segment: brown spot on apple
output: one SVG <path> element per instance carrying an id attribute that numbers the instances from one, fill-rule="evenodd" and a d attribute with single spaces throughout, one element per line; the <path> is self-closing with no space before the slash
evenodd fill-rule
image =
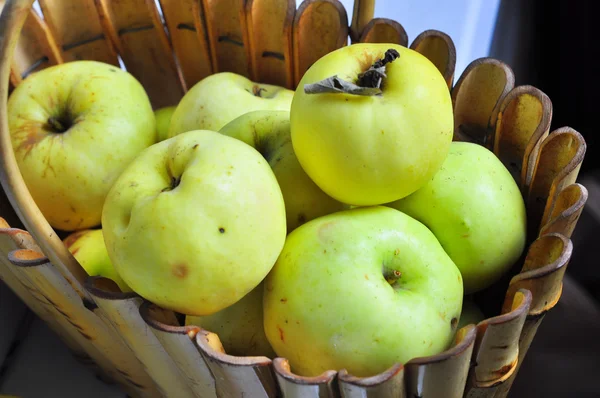
<path id="1" fill-rule="evenodd" d="M 12 133 L 15 144 L 15 152 L 23 152 L 24 159 L 28 155 L 35 145 L 47 136 L 43 129 L 43 123 L 32 121 L 26 121 L 19 128 L 15 129 Z"/>
<path id="2" fill-rule="evenodd" d="M 284 333 L 284 332 L 281 327 L 277 326 L 279 333 L 280 338 L 282 342 L 285 342 Z"/>
<path id="3" fill-rule="evenodd" d="M 280 302 L 285 303 L 287 302 L 287 298 L 284 298 L 280 299 Z"/>
<path id="4" fill-rule="evenodd" d="M 467 238 L 471 235 L 467 234 L 465 234 L 461 236 L 463 237 L 461 238 Z"/>
<path id="5" fill-rule="evenodd" d="M 192 148 L 192 149 L 196 149 L 199 145 L 200 144 L 195 144 Z"/>
<path id="6" fill-rule="evenodd" d="M 188 266 L 184 263 L 177 263 L 172 266 L 172 273 L 178 278 L 182 279 L 186 278 L 189 272 Z"/>
<path id="7" fill-rule="evenodd" d="M 367 274 L 365 274 L 364 277 L 366 280 L 369 280 L 369 278 Z"/>
<path id="8" fill-rule="evenodd" d="M 458 323 L 458 319 L 455 317 L 453 317 L 451 321 L 451 328 L 454 329 L 455 329 Z"/>

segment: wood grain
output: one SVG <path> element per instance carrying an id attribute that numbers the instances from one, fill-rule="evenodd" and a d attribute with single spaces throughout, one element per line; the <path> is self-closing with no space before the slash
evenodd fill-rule
<path id="1" fill-rule="evenodd" d="M 284 398 L 300 398 L 307 397 L 334 398 L 338 396 L 337 384 L 336 379 L 337 372 L 334 370 L 327 371 L 318 376 L 310 377 L 300 376 L 292 373 L 288 360 L 284 358 L 274 358 L 273 365 L 278 385 Z"/>
<path id="2" fill-rule="evenodd" d="M 411 44 L 410 48 L 420 53 L 430 60 L 435 65 L 442 75 L 450 89 L 453 86 L 456 61 L 456 51 L 454 43 L 450 36 L 440 31 L 431 29 L 433 30 L 427 30 L 418 35 Z"/>
<path id="3" fill-rule="evenodd" d="M 95 0 L 66 1 L 62 0 L 38 0 L 45 20 L 62 53 L 65 62 L 80 60 L 94 60 L 119 66 L 116 50 L 103 29 L 95 4 Z"/>
<path id="4" fill-rule="evenodd" d="M 159 0 L 174 53 L 177 59 L 182 75 L 184 90 L 188 90 L 195 84 L 213 72 L 204 12 L 201 0 Z"/>
<path id="5" fill-rule="evenodd" d="M 97 0 L 97 4 L 103 27 L 108 34 L 122 59 L 126 69 L 143 85 L 155 109 L 167 106 L 176 105 L 183 94 L 183 86 L 173 57 L 171 48 L 157 10 L 154 0 Z"/>
<path id="6" fill-rule="evenodd" d="M 361 37 L 363 33 L 365 28 L 369 22 L 373 20 L 375 7 L 375 0 L 354 0 L 354 3 L 352 15 L 352 19 L 350 29 L 350 37 L 353 42 L 358 42 Z"/>
<path id="7" fill-rule="evenodd" d="M 338 0 L 304 0 L 295 14 L 293 30 L 294 85 L 297 85 L 308 68 L 317 60 L 326 54 L 332 51 L 347 45 L 348 41 L 348 19 L 345 8 Z"/>
<path id="8" fill-rule="evenodd" d="M 526 192 L 530 183 L 541 143 L 549 133 L 552 116 L 552 104 L 548 96 L 540 90 L 532 86 L 524 85 L 515 88 L 508 93 L 501 103 L 497 117 L 496 126 L 493 138 L 493 151 L 511 173 L 523 191 Z"/>
<path id="9" fill-rule="evenodd" d="M 470 63 L 462 74 L 451 92 L 454 111 L 454 140 L 474 142 L 491 149 L 494 143 L 490 139 L 492 130 L 494 131 L 500 104 L 505 96 L 513 89 L 515 80 L 513 71 L 509 66 L 498 60 L 491 58 L 479 58 Z"/>
<path id="10" fill-rule="evenodd" d="M 292 44 L 292 29 L 296 6 L 294 0 L 248 0 L 246 7 L 246 23 L 248 39 L 248 56 L 250 61 L 251 77 L 253 81 L 281 86 L 293 89 Z"/>
<path id="11" fill-rule="evenodd" d="M 405 47 L 408 45 L 408 36 L 405 30 L 401 24 L 391 19 L 383 18 L 373 18 L 364 27 L 359 41 L 362 43 L 392 43 L 401 45 Z"/>

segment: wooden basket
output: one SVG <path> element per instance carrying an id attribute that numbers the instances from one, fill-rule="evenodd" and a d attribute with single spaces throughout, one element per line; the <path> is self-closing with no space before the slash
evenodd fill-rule
<path id="1" fill-rule="evenodd" d="M 311 378 L 294 375 L 285 358 L 235 357 L 225 353 L 217 335 L 195 326 L 182 326 L 178 314 L 162 309 L 134 294 L 123 294 L 110 279 L 88 277 L 37 208 L 18 170 L 8 132 L 7 95 L 29 74 L 51 65 L 81 59 L 94 59 L 119 66 L 119 60 L 146 88 L 154 107 L 176 104 L 183 94 L 204 76 L 221 71 L 232 71 L 259 81 L 294 88 L 307 68 L 324 54 L 352 42 L 391 42 L 409 46 L 408 36 L 398 21 L 373 17 L 374 0 L 356 0 L 351 23 L 343 6 L 336 0 L 306 0 L 296 9 L 294 0 L 160 0 L 162 17 L 153 0 L 39 0 L 43 16 L 32 10 L 32 0 L 8 0 L 0 18 L 0 177 L 5 193 L 26 230 L 14 229 L 0 218 L 0 278 L 59 335 L 78 358 L 123 387 L 131 396 L 218 397 L 494 397 L 506 396 L 544 315 L 559 301 L 564 273 L 572 252 L 570 237 L 587 198 L 587 189 L 575 182 L 586 148 L 582 135 L 567 126 L 550 132 L 552 109 L 550 98 L 533 86 L 514 87 L 513 71 L 502 62 L 488 58 L 473 60 L 454 85 L 455 48 L 450 36 L 435 30 L 424 31 L 409 44 L 430 59 L 445 77 L 453 99 L 456 140 L 470 140 L 491 149 L 508 168 L 520 186 L 526 203 L 530 228 L 528 246 L 522 259 L 505 278 L 475 297 L 490 318 L 459 330 L 454 346 L 439 355 L 415 359 L 368 378 L 355 377 L 343 370 L 332 370 Z M 1 206 L 8 220 L 10 206 Z"/>

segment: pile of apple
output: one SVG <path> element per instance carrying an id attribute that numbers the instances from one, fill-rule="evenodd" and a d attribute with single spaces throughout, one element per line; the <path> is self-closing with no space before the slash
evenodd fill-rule
<path id="1" fill-rule="evenodd" d="M 254 82 L 233 73 L 219 73 L 203 79 L 190 89 L 176 106 L 154 111 L 141 84 L 127 72 L 99 62 L 77 61 L 45 69 L 26 78 L 9 99 L 9 126 L 18 166 L 37 205 L 54 229 L 70 234 L 64 242 L 89 274 L 110 277 L 125 291 L 133 291 L 157 305 L 187 315 L 187 321 L 218 333 L 228 354 L 286 357 L 297 375 L 313 376 L 330 369 L 345 369 L 357 376 L 372 375 L 416 357 L 436 354 L 448 348 L 461 324 L 464 296 L 490 287 L 515 263 L 525 249 L 526 207 L 514 178 L 492 152 L 479 145 L 453 141 L 453 112 L 449 90 L 442 75 L 429 60 L 415 51 L 393 44 L 354 44 L 324 55 L 306 72 L 295 91 Z"/>

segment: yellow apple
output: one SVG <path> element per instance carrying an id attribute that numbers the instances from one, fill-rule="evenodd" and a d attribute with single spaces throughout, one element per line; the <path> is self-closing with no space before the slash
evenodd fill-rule
<path id="1" fill-rule="evenodd" d="M 294 91 L 279 86 L 256 83 L 243 76 L 230 72 L 221 72 L 209 76 L 194 85 L 182 98 L 172 116 L 169 133 L 170 137 L 191 130 L 204 129 L 217 131 L 230 121 L 245 113 L 256 110 L 285 110 L 289 111 Z"/>
<path id="2" fill-rule="evenodd" d="M 238 117 L 219 130 L 220 133 L 236 138 L 256 148 L 270 164 L 281 188 L 285 203 L 288 233 L 300 225 L 317 217 L 347 208 L 347 206 L 328 196 L 309 178 L 302 168 L 295 155 L 290 136 L 289 111 L 252 111 Z"/>
<path id="3" fill-rule="evenodd" d="M 230 306 L 246 295 L 262 281 L 274 264 L 283 246 L 286 235 L 285 207 L 280 188 L 268 163 L 254 148 L 238 140 L 213 131 L 193 130 L 156 144 L 145 150 L 131 163 L 119 177 L 108 194 L 102 216 L 103 229 L 108 252 L 114 266 L 123 279 L 136 293 L 161 307 L 189 315 L 209 315 Z"/>
<path id="4" fill-rule="evenodd" d="M 172 116 L 177 106 L 169 106 L 158 109 L 154 112 L 156 121 L 157 138 L 157 142 L 163 141 L 168 138 L 169 128 Z"/>
<path id="5" fill-rule="evenodd" d="M 140 83 L 130 74 L 114 66 L 94 61 L 76 61 L 50 67 L 31 75 L 15 88 L 8 101 L 8 121 L 11 139 L 19 169 L 34 200 L 52 227 L 69 232 L 100 225 L 102 207 L 107 193 L 118 176 L 139 152 L 156 142 L 155 118 L 147 95 Z"/>

